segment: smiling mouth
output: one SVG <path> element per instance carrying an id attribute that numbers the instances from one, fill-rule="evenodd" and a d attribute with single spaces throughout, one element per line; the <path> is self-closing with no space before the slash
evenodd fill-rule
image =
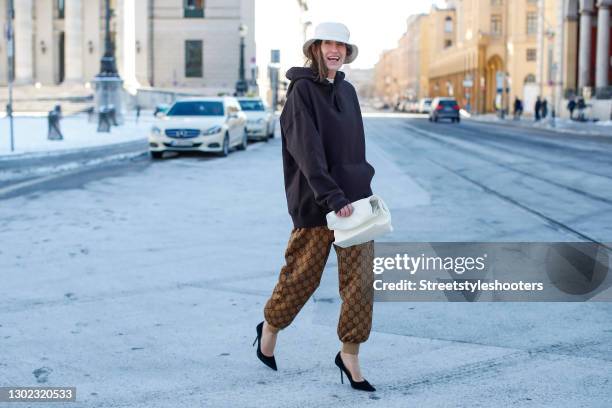
<path id="1" fill-rule="evenodd" d="M 326 58 L 330 61 L 339 62 L 340 58 L 338 57 L 328 57 Z"/>

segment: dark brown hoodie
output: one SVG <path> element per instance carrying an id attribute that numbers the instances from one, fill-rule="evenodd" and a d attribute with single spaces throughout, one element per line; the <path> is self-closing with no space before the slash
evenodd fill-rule
<path id="1" fill-rule="evenodd" d="M 327 225 L 325 215 L 330 211 L 338 211 L 349 203 L 372 195 L 370 184 L 375 170 L 365 159 L 365 139 L 362 118 L 357 95 L 352 85 L 344 80 L 344 72 L 337 71 L 334 82 L 319 81 L 311 68 L 301 67 L 293 67 L 285 74 L 291 82 L 289 86 L 287 100 L 280 117 L 284 176 L 288 208 L 295 228 Z"/>

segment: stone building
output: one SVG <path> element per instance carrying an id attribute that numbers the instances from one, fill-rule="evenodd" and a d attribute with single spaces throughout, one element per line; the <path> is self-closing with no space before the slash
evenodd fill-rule
<path id="1" fill-rule="evenodd" d="M 116 52 L 118 69 L 127 89 L 154 87 L 159 88 L 182 88 L 210 93 L 232 91 L 238 78 L 240 41 L 239 26 L 243 24 L 247 26 L 245 41 L 245 63 L 248 74 L 249 63 L 255 56 L 255 23 L 254 0 L 111 0 L 111 33 Z M 100 59 L 104 52 L 104 32 L 105 0 L 14 0 L 15 14 L 15 80 L 18 85 L 36 84 L 38 88 L 58 85 L 87 86 L 100 70 Z M 6 0 L 0 0 L 0 26 L 6 24 Z M 6 85 L 8 76 L 4 64 L 0 64 L 0 84 Z M 6 46 L 0 48 L 0 61 L 6 61 Z"/>
<path id="2" fill-rule="evenodd" d="M 380 59 L 377 86 L 378 93 L 388 99 L 398 94 L 425 96 L 422 83 L 417 87 L 417 77 L 422 78 L 425 71 L 428 79 L 427 93 L 431 96 L 455 96 L 462 106 L 476 113 L 494 112 L 500 108 L 509 109 L 515 97 L 522 99 L 527 113 L 532 112 L 537 95 L 547 99 L 558 115 L 566 115 L 567 98 L 577 95 L 584 95 L 590 107 L 589 116 L 607 121 L 612 113 L 612 57 L 612 47 L 610 43 L 610 10 L 612 0 L 447 0 L 445 8 L 433 7 L 427 16 L 415 16 L 411 18 L 400 46 L 408 49 L 408 63 L 402 66 L 397 78 L 407 74 L 407 81 L 396 87 L 390 73 L 398 70 L 386 65 L 398 63 L 402 59 L 390 57 L 396 50 L 387 51 Z M 415 59 L 422 74 L 416 74 Z"/>

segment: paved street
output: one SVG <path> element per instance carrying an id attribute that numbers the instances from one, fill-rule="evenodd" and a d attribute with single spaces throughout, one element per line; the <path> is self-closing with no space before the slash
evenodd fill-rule
<path id="1" fill-rule="evenodd" d="M 373 331 L 360 356 L 365 376 L 379 391 L 369 396 L 341 384 L 333 359 L 339 347 L 336 331 L 339 303 L 335 256 L 332 252 L 321 285 L 293 324 L 280 334 L 276 355 L 279 372 L 269 370 L 257 360 L 251 343 L 279 271 L 291 226 L 286 209 L 278 135 L 268 143 L 255 143 L 225 159 L 191 154 L 151 162 L 136 143 L 119 152 L 130 158 L 88 167 L 86 171 L 32 175 L 12 179 L 17 163 L 0 165 L 0 249 L 0 385 L 77 386 L 78 407 L 330 407 L 334 406 L 437 407 L 608 407 L 612 397 L 612 304 L 601 302 L 569 303 L 375 303 Z M 393 215 L 395 231 L 386 241 L 612 241 L 612 138 L 566 134 L 473 122 L 434 124 L 419 116 L 374 114 L 365 116 L 368 161 L 377 169 L 373 189 L 385 199 Z"/>

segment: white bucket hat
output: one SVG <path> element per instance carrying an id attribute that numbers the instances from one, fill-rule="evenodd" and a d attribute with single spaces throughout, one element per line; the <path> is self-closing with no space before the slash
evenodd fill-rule
<path id="1" fill-rule="evenodd" d="M 347 55 L 344 63 L 348 64 L 354 61 L 358 54 L 358 48 L 356 45 L 349 42 L 350 33 L 348 29 L 344 24 L 333 22 L 325 22 L 317 25 L 315 29 L 314 36 L 305 42 L 303 46 L 303 54 L 308 57 L 307 52 L 308 48 L 317 40 L 330 40 L 345 43 L 347 47 Z"/>

